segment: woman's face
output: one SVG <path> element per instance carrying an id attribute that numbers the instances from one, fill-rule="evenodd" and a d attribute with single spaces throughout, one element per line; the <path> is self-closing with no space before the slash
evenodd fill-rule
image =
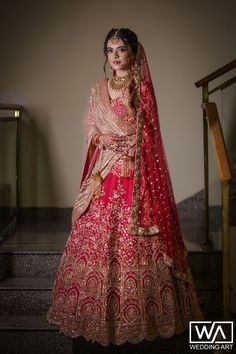
<path id="1" fill-rule="evenodd" d="M 116 70 L 126 70 L 130 69 L 131 64 L 132 50 L 130 46 L 126 45 L 125 44 L 123 40 L 119 38 L 119 40 L 114 43 L 113 41 L 112 43 L 112 39 L 108 40 L 107 45 L 107 58 L 110 65 L 112 69 Z"/>

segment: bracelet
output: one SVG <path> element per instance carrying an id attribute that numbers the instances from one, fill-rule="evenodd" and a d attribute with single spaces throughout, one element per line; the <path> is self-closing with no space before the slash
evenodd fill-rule
<path id="1" fill-rule="evenodd" d="M 102 134 L 96 134 L 94 137 L 94 142 L 97 147 L 101 150 L 103 150 L 105 148 L 104 144 L 100 142 L 100 136 L 101 138 Z"/>
<path id="2" fill-rule="evenodd" d="M 125 119 L 128 121 L 134 121 L 136 117 L 135 111 L 133 109 L 132 113 L 128 114 L 126 114 Z"/>
<path id="3" fill-rule="evenodd" d="M 92 139 L 94 144 L 96 145 L 100 144 L 99 143 L 100 134 L 95 134 Z"/>

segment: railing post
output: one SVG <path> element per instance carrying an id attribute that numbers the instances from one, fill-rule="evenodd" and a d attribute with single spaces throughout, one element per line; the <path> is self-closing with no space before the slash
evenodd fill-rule
<path id="1" fill-rule="evenodd" d="M 230 237 L 229 214 L 229 183 L 222 183 L 222 210 L 223 226 L 222 235 L 223 257 L 223 319 L 230 319 L 231 313 L 231 296 L 230 273 Z"/>
<path id="2" fill-rule="evenodd" d="M 19 122 L 21 111 L 17 109 L 17 110 L 14 111 L 14 115 L 17 120 L 16 123 L 16 214 L 17 220 L 18 222 L 19 212 L 19 189 L 20 191 L 19 185 L 20 181 L 19 180 L 19 158 L 20 154 L 19 149 L 20 146 L 19 141 Z"/>
<path id="3" fill-rule="evenodd" d="M 206 117 L 206 111 L 207 110 L 203 109 L 203 134 L 204 156 L 204 190 L 205 212 L 205 240 L 203 244 L 204 248 L 208 248 L 212 243 L 209 237 L 209 168 L 208 147 L 208 123 Z M 202 86 L 202 99 L 203 103 L 207 103 L 209 102 L 209 98 L 208 83 L 207 83 Z"/>

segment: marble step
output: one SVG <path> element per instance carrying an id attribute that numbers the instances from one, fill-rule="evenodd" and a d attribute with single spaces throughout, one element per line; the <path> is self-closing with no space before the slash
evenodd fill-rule
<path id="1" fill-rule="evenodd" d="M 15 278 L 5 278 L 0 281 L 0 303 L 2 304 L 0 307 L 0 315 L 9 315 L 13 314 L 24 315 L 45 314 L 49 307 L 51 302 L 51 294 L 53 282 L 53 278 L 24 278 L 19 277 Z"/>
<path id="2" fill-rule="evenodd" d="M 1 315 L 0 318 L 0 331 L 18 331 L 22 330 L 33 331 L 35 330 L 40 331 L 57 331 L 57 328 L 54 326 L 49 324 L 46 320 L 46 319 L 45 315 L 15 315 L 17 314 L 9 316 L 10 315 Z"/>
<path id="3" fill-rule="evenodd" d="M 0 278 L 11 277 L 38 277 L 44 278 L 49 277 L 54 277 L 58 268 L 59 264 L 62 254 L 62 252 L 31 252 L 33 251 L 25 252 L 6 252 L 2 251 L 0 254 Z"/>
<path id="4" fill-rule="evenodd" d="M 62 252 L 16 252 L 8 252 L 0 251 L 0 278 L 13 277 L 38 277 L 47 278 L 45 277 L 53 278 L 55 275 L 59 265 L 62 254 Z M 188 253 L 188 261 L 193 274 L 194 278 L 214 278 L 221 279 L 221 252 L 215 251 L 193 251 Z"/>
<path id="5" fill-rule="evenodd" d="M 59 335 L 57 329 L 46 322 L 44 316 L 14 315 L 16 316 L 0 316 L 0 343 L 1 353 L 8 354 L 72 354 L 73 340 L 63 335 Z"/>
<path id="6" fill-rule="evenodd" d="M 52 288 L 54 278 L 47 278 L 27 277 L 29 278 L 23 277 L 9 277 L 0 280 L 0 291 L 3 290 L 51 290 Z"/>
<path id="7" fill-rule="evenodd" d="M 2 304 L 0 307 L 0 315 L 4 316 L 21 315 L 45 315 L 51 303 L 52 287 L 54 278 L 39 278 L 35 277 L 31 278 L 12 277 L 0 280 L 0 303 Z M 218 283 L 215 279 L 196 279 L 195 282 L 201 306 L 207 318 L 220 318 L 221 309 L 219 305 L 222 301 L 221 298 L 221 294 Z"/>

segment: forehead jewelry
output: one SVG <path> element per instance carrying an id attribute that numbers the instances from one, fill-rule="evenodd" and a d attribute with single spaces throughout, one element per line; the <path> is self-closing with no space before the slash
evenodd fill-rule
<path id="1" fill-rule="evenodd" d="M 118 33 L 119 31 L 118 29 L 114 34 L 112 38 L 111 39 L 112 44 L 114 44 L 118 43 L 119 39 Z"/>

